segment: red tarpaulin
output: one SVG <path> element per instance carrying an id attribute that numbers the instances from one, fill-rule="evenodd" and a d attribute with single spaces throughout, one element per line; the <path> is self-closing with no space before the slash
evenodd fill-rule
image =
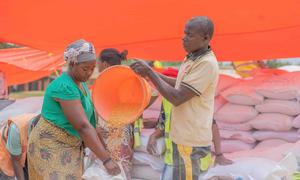
<path id="1" fill-rule="evenodd" d="M 31 0 L 0 0 L 0 40 L 28 46 L 56 53 L 62 53 L 67 44 L 80 38 L 84 38 L 94 43 L 98 51 L 106 47 L 115 47 L 121 49 L 128 49 L 130 57 L 135 57 L 173 61 L 182 60 L 185 54 L 181 44 L 181 40 L 186 20 L 193 16 L 200 15 L 209 15 L 215 23 L 215 37 L 212 46 L 220 60 L 254 60 L 293 57 L 300 57 L 300 0 L 281 1 L 271 0 L 253 0 L 249 1 L 235 0 L 211 0 L 207 1 L 201 0 L 96 0 L 85 1 L 81 0 L 53 0 L 49 1 Z"/>
<path id="2" fill-rule="evenodd" d="M 0 71 L 4 72 L 8 86 L 18 84 L 20 84 L 36 80 L 49 75 L 64 64 L 65 62 L 63 59 L 62 55 L 55 55 L 42 51 L 24 47 L 20 48 L 0 49 Z"/>

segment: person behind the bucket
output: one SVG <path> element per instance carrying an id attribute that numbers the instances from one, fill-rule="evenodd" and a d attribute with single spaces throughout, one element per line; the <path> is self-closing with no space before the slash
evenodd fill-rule
<path id="1" fill-rule="evenodd" d="M 131 177 L 132 165 L 132 161 L 134 149 L 140 146 L 140 136 L 141 130 L 143 123 L 142 117 L 139 117 L 133 124 L 129 124 L 123 127 L 122 134 L 119 138 L 115 138 L 113 143 L 118 145 L 120 148 L 118 152 L 118 161 L 121 161 L 121 163 L 127 179 L 128 180 L 132 179 Z M 122 61 L 126 61 L 128 52 L 126 49 L 121 52 L 114 48 L 108 48 L 102 50 L 99 55 L 98 67 L 98 71 L 101 73 L 106 69 L 113 66 L 122 64 Z M 97 132 L 103 137 L 104 144 L 109 146 L 108 141 L 108 133 L 111 129 L 109 128 L 107 123 L 100 116 L 99 118 L 96 130 L 97 128 Z M 148 105 L 149 107 L 157 98 L 157 94 L 153 93 L 150 101 Z"/>
<path id="2" fill-rule="evenodd" d="M 205 159 L 211 155 L 212 129 L 214 102 L 215 92 L 218 80 L 219 69 L 217 60 L 209 44 L 213 36 L 214 28 L 213 22 L 209 17 L 203 16 L 198 16 L 191 19 L 186 23 L 183 41 L 183 46 L 188 54 L 181 66 L 179 72 L 177 79 L 164 76 L 153 71 L 145 61 L 139 60 L 131 65 L 131 68 L 138 74 L 151 80 L 163 97 L 173 105 L 172 108 L 170 136 L 172 140 L 173 156 L 173 180 L 196 180 L 207 170 L 206 166 L 202 164 L 202 160 Z"/>
<path id="3" fill-rule="evenodd" d="M 6 122 L 2 128 L 0 128 L 0 179 L 11 180 L 17 179 L 18 180 L 28 180 L 27 152 L 28 138 L 32 130 L 38 121 L 40 115 L 33 114 L 24 114 L 10 118 Z"/>
<path id="4" fill-rule="evenodd" d="M 63 74 L 49 84 L 44 95 L 44 100 L 42 108 L 42 115 L 38 123 L 32 132 L 29 141 L 28 155 L 29 179 L 33 180 L 50 179 L 68 179 L 77 180 L 82 179 L 83 171 L 83 151 L 85 146 L 92 150 L 102 162 L 109 174 L 116 175 L 121 172 L 119 166 L 113 161 L 100 140 L 95 129 L 96 125 L 96 120 L 93 105 L 90 97 L 90 93 L 85 82 L 90 78 L 96 65 L 96 56 L 94 46 L 85 40 L 81 39 L 70 44 L 66 49 L 64 53 L 64 57 L 68 64 L 68 72 Z"/>
<path id="5" fill-rule="evenodd" d="M 131 179 L 131 175 L 132 165 L 131 163 L 133 155 L 133 126 L 130 124 L 123 127 L 122 128 L 122 136 L 119 136 L 119 138 L 115 138 L 114 141 L 115 144 L 118 144 L 121 149 L 117 152 L 118 154 L 118 159 L 121 163 L 127 178 L 129 180 Z M 128 54 L 127 50 L 120 52 L 116 49 L 112 48 L 108 48 L 102 50 L 99 55 L 98 68 L 98 70 L 100 73 L 106 69 L 112 66 L 119 65 L 121 65 L 122 61 L 128 60 L 127 59 L 127 54 Z M 108 134 L 111 129 L 109 128 L 107 123 L 100 117 L 99 116 L 98 123 L 97 131 L 103 138 L 104 142 L 107 146 L 111 146 L 108 144 Z"/>

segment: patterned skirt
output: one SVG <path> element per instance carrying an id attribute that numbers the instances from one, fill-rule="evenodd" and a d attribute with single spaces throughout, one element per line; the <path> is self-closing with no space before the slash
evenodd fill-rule
<path id="1" fill-rule="evenodd" d="M 83 146 L 81 140 L 69 134 L 64 130 L 52 124 L 46 120 L 42 116 L 35 128 L 31 132 L 28 144 L 28 154 L 27 154 L 29 173 L 29 180 L 80 180 L 83 173 Z"/>

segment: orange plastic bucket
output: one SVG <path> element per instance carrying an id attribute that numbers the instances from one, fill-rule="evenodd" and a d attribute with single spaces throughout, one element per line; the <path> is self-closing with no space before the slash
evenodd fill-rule
<path id="1" fill-rule="evenodd" d="M 151 89 L 148 83 L 142 78 L 136 74 L 127 66 L 117 65 L 118 66 L 113 66 L 103 71 L 98 77 L 95 82 L 92 93 L 93 102 L 96 110 L 99 115 L 112 126 L 120 126 L 132 123 L 141 115 L 146 107 L 150 101 L 151 97 Z"/>

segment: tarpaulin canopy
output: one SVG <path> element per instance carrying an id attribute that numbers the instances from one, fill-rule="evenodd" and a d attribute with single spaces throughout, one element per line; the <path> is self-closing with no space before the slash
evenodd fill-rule
<path id="1" fill-rule="evenodd" d="M 0 49 L 0 71 L 4 72 L 8 86 L 11 85 L 20 84 L 28 82 L 42 78 L 42 77 L 50 75 L 53 71 L 62 66 L 65 62 L 63 59 L 62 55 L 54 55 L 50 53 L 25 47 L 21 48 Z"/>
<path id="2" fill-rule="evenodd" d="M 249 1 L 233 0 L 222 1 L 218 0 L 211 0 L 207 1 L 201 0 L 125 0 L 90 0 L 86 1 L 80 0 L 53 0 L 49 1 L 31 0 L 0 0 L 0 40 L 28 46 L 60 54 L 69 43 L 80 38 L 84 38 L 94 43 L 98 51 L 103 48 L 110 47 L 129 50 L 129 56 L 134 57 L 174 61 L 182 60 L 185 54 L 181 44 L 185 22 L 193 16 L 202 15 L 208 15 L 214 20 L 216 30 L 212 46 L 220 60 L 255 60 L 294 57 L 300 57 L 299 45 L 300 41 L 300 0 L 281 1 L 271 0 L 253 0 Z"/>

